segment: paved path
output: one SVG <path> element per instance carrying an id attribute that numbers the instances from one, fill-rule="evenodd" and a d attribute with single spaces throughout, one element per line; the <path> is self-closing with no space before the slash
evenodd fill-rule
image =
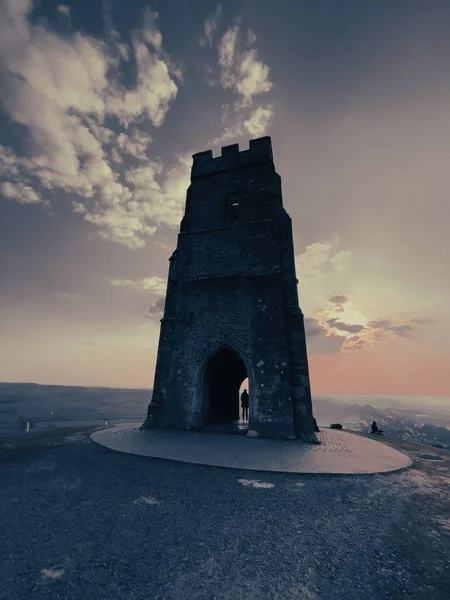
<path id="1" fill-rule="evenodd" d="M 268 471 L 298 473 L 344 474 L 363 474 L 387 472 L 411 466 L 411 461 L 408 456 L 380 442 L 343 431 L 324 429 L 318 434 L 321 445 L 305 444 L 296 441 L 257 439 L 235 434 L 205 433 L 194 433 L 182 431 L 158 430 L 139 430 L 140 424 L 124 424 L 100 430 L 92 434 L 93 441 L 113 450 L 147 457 L 160 458 L 196 464 L 243 469 L 255 471 Z"/>

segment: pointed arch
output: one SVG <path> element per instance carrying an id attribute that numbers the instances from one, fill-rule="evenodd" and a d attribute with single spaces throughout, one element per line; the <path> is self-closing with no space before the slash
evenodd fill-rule
<path id="1" fill-rule="evenodd" d="M 233 344 L 229 342 L 221 342 L 212 348 L 208 353 L 203 361 L 202 366 L 202 371 L 208 362 L 219 350 L 224 349 L 229 349 L 239 356 L 242 361 L 243 362 L 248 373 L 250 373 L 249 368 L 249 364 L 247 359 L 243 353 Z"/>
<path id="2" fill-rule="evenodd" d="M 199 375 L 199 384 L 198 388 L 200 397 L 202 420 L 203 425 L 216 424 L 240 420 L 240 413 L 239 401 L 240 397 L 240 388 L 243 381 L 248 378 L 250 388 L 252 379 L 247 360 L 233 345 L 226 343 L 221 343 L 210 351 L 203 362 Z"/>

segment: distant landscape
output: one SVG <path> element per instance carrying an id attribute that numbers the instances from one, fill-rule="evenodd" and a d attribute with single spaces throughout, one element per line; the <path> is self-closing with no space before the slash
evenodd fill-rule
<path id="1" fill-rule="evenodd" d="M 91 424 L 111 424 L 127 422 L 139 422 L 144 421 L 152 389 L 135 389 L 46 385 L 30 383 L 0 383 L 0 435 L 13 435 L 43 429 Z M 442 448 L 450 449 L 450 397 L 364 396 L 318 396 L 313 396 L 314 413 L 320 427 L 327 427 L 332 423 L 340 422 L 345 429 L 367 432 L 372 421 L 376 420 L 379 426 L 389 436 Z"/>
<path id="2" fill-rule="evenodd" d="M 148 404 L 151 398 L 151 389 L 124 389 L 118 388 L 42 385 L 31 383 L 0 383 L 0 435 L 26 432 L 27 422 L 32 430 L 100 423 L 111 424 L 144 420 Z"/>

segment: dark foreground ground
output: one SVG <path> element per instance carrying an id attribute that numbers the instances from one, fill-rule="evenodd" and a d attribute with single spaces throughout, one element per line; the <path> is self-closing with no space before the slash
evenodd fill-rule
<path id="1" fill-rule="evenodd" d="M 448 599 L 450 595 L 450 453 L 397 441 L 394 445 L 406 451 L 418 462 L 407 471 L 375 476 L 335 476 L 262 473 L 183 464 L 116 453 L 94 444 L 87 438 L 93 427 L 81 430 L 62 430 L 0 440 L 0 595 L 1 599 L 150 599 L 285 599 Z"/>

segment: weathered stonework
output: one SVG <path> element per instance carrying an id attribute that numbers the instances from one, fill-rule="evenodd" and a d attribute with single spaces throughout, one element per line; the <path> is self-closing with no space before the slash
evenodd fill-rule
<path id="1" fill-rule="evenodd" d="M 298 302 L 291 220 L 282 204 L 281 179 L 274 167 L 270 137 L 251 140 L 249 150 L 240 152 L 237 144 L 222 148 L 222 155 L 214 159 L 211 151 L 194 154 L 190 186 L 187 191 L 185 214 L 182 220 L 176 249 L 171 257 L 164 315 L 162 319 L 153 394 L 144 427 L 200 430 L 209 423 L 237 419 L 239 386 L 248 374 L 250 398 L 248 436 L 314 439 L 314 428 L 303 315 Z"/>

